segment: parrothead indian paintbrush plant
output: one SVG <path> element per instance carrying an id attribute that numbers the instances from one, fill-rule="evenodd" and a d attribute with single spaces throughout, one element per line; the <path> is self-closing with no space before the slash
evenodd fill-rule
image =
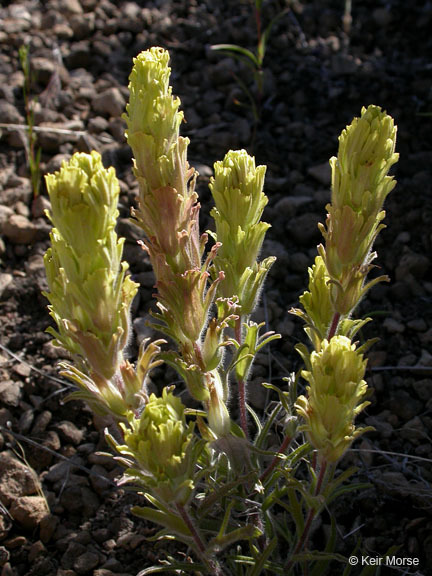
<path id="1" fill-rule="evenodd" d="M 215 205 L 211 212 L 215 222 L 215 232 L 200 233 L 196 173 L 187 160 L 188 139 L 179 135 L 183 118 L 179 99 L 172 95 L 168 52 L 153 47 L 135 58 L 129 84 L 130 98 L 125 115 L 128 141 L 135 157 L 133 169 L 139 185 L 139 206 L 131 212 L 134 220 L 143 230 L 142 247 L 148 254 L 154 271 L 157 311 L 153 313 L 154 327 L 169 339 L 143 343 L 135 363 L 128 359 L 131 303 L 139 287 L 128 274 L 128 264 L 122 260 L 123 241 L 115 232 L 119 186 L 113 168 L 104 168 L 99 153 L 75 154 L 59 171 L 46 177 L 51 203 L 51 246 L 45 255 L 50 311 L 57 328 L 49 328 L 57 343 L 70 352 L 71 361 L 62 363 L 63 373 L 79 387 L 71 396 L 85 401 L 96 411 L 110 414 L 115 427 L 105 432 L 116 461 L 126 469 L 122 481 L 134 484 L 147 505 L 133 507 L 133 513 L 162 527 L 157 537 L 176 539 L 188 547 L 187 562 L 170 556 L 162 566 L 145 567 L 140 576 L 155 572 L 255 576 L 262 574 L 324 574 L 332 562 L 347 562 L 334 548 L 336 524 L 332 517 L 332 532 L 324 553 L 308 549 L 313 520 L 337 495 L 356 486 L 341 486 L 355 471 L 337 472 L 337 464 L 356 438 L 368 430 L 356 424 L 356 416 L 368 406 L 365 353 L 372 342 L 361 344 L 354 338 L 366 321 L 351 316 L 363 295 L 384 276 L 367 282 L 374 257 L 373 243 L 383 226 L 383 202 L 395 183 L 388 171 L 396 161 L 394 121 L 377 106 L 368 106 L 341 135 L 338 156 L 332 159 L 332 196 L 325 225 L 320 225 L 324 240 L 309 274 L 309 287 L 299 299 L 303 308 L 291 311 L 302 318 L 312 347 L 297 345 L 306 367 L 288 378 L 288 385 L 265 384 L 271 401 L 262 414 L 255 413 L 247 403 L 247 386 L 258 351 L 280 335 L 262 331 L 252 316 L 274 257 L 260 254 L 269 225 L 261 220 L 268 199 L 264 192 L 265 166 L 258 166 L 246 150 L 230 151 L 216 164 L 210 187 Z M 175 368 L 195 403 L 193 408 L 166 382 L 160 395 L 146 393 L 149 371 L 164 362 Z M 302 380 L 307 384 L 303 395 L 296 392 Z M 210 234 L 214 243 L 207 249 Z"/>

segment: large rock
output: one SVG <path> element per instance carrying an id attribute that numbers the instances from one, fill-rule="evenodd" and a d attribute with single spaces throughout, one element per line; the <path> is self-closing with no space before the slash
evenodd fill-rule
<path id="1" fill-rule="evenodd" d="M 93 108 L 97 113 L 114 117 L 119 117 L 125 110 L 126 102 L 120 90 L 116 87 L 112 87 L 97 95 L 92 101 Z"/>
<path id="2" fill-rule="evenodd" d="M 36 226 L 29 220 L 25 216 L 17 214 L 12 214 L 7 222 L 3 225 L 3 233 L 10 242 L 14 244 L 32 244 L 36 239 L 38 230 Z"/>
<path id="3" fill-rule="evenodd" d="M 35 494 L 41 489 L 35 472 L 16 458 L 11 451 L 7 451 L 0 454 L 0 499 L 6 507 L 21 497 Z"/>
<path id="4" fill-rule="evenodd" d="M 45 498 L 38 496 L 23 496 L 13 501 L 10 510 L 10 512 L 14 519 L 21 524 L 24 528 L 31 529 L 36 528 L 39 524 L 49 513 L 49 512 Z"/>

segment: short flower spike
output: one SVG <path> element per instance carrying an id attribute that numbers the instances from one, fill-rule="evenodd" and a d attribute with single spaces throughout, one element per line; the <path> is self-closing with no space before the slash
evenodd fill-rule
<path id="1" fill-rule="evenodd" d="M 119 186 L 113 168 L 106 170 L 98 153 L 94 152 L 90 155 L 78 153 L 73 156 L 68 164 L 64 162 L 59 172 L 48 175 L 46 179 L 52 210 L 48 215 L 54 226 L 51 236 L 52 247 L 48 250 L 45 259 L 49 289 L 47 296 L 51 304 L 50 309 L 60 331 L 54 334 L 58 341 L 71 352 L 88 358 L 94 370 L 108 378 L 117 370 L 119 352 L 127 342 L 130 305 L 138 287 L 126 274 L 127 264 L 121 262 L 123 239 L 118 239 L 115 231 Z"/>
<path id="2" fill-rule="evenodd" d="M 185 505 L 192 494 L 194 487 L 193 479 L 195 462 L 191 452 L 194 444 L 193 423 L 187 424 L 184 412 L 185 408 L 179 398 L 165 388 L 161 397 L 156 397 L 153 393 L 139 419 L 130 414 L 128 425 L 122 424 L 124 444 L 115 444 L 115 449 L 120 453 L 132 458 L 131 467 L 127 472 L 128 477 L 134 478 L 134 474 L 155 494 L 165 502 L 170 504 L 174 502 Z"/>
<path id="3" fill-rule="evenodd" d="M 317 449 L 321 456 L 329 462 L 334 462 L 341 458 L 354 439 L 363 433 L 367 429 L 355 427 L 354 422 L 355 416 L 370 403 L 362 401 L 368 388 L 364 378 L 366 361 L 347 337 L 343 336 L 335 336 L 329 341 L 323 340 L 320 352 L 312 352 L 309 359 L 305 358 L 308 369 L 301 372 L 302 376 L 310 383 L 307 387 L 307 397 L 300 395 L 295 405 L 299 416 L 303 417 L 306 424 L 302 427 L 313 447 Z"/>
<path id="4" fill-rule="evenodd" d="M 219 286 L 220 295 L 227 298 L 237 295 L 242 313 L 248 316 L 255 307 L 266 276 L 275 259 L 274 257 L 267 258 L 261 262 L 257 262 L 264 238 L 270 224 L 261 221 L 261 217 L 268 200 L 263 191 L 266 166 L 255 166 L 255 159 L 247 154 L 246 150 L 228 151 L 223 161 L 214 163 L 215 175 L 209 182 L 215 205 L 211 213 L 216 223 L 215 239 L 222 244 L 214 261 L 214 271 L 224 270 L 225 280 Z"/>

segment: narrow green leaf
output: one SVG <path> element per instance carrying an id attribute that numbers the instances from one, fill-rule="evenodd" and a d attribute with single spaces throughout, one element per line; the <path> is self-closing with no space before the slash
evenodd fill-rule
<path id="1" fill-rule="evenodd" d="M 290 504 L 290 509 L 296 526 L 297 534 L 302 534 L 304 527 L 304 518 L 303 513 L 302 506 L 297 497 L 295 489 L 290 489 L 288 493 L 289 500 Z"/>
<path id="2" fill-rule="evenodd" d="M 350 493 L 356 491 L 363 491 L 371 488 L 371 483 L 357 483 L 355 484 L 349 485 L 338 489 L 331 493 L 331 495 L 327 498 L 326 496 L 326 501 L 327 505 L 328 505 L 335 500 L 339 498 L 342 494 Z"/>
<path id="3" fill-rule="evenodd" d="M 249 572 L 248 576 L 259 576 L 264 569 L 267 561 L 271 556 L 277 545 L 277 538 L 274 538 L 265 548 L 261 554 L 256 560 L 255 566 L 253 567 L 252 571 Z"/>
<path id="4" fill-rule="evenodd" d="M 259 63 L 257 58 L 255 54 L 251 51 L 241 46 L 233 44 L 219 44 L 217 45 L 212 45 L 211 49 L 215 51 L 221 51 L 226 52 L 230 54 L 234 57 L 239 56 L 242 61 L 251 65 L 255 68 L 259 68 Z"/>
<path id="5" fill-rule="evenodd" d="M 237 564 L 254 566 L 255 560 L 254 558 L 245 555 L 237 554 L 238 555 L 228 556 L 226 560 Z M 279 564 L 272 562 L 266 562 L 264 567 L 267 572 L 273 574 L 280 576 L 287 576 L 286 572 L 283 566 Z"/>
<path id="6" fill-rule="evenodd" d="M 150 574 L 162 573 L 166 573 L 173 574 L 175 570 L 180 570 L 183 572 L 190 572 L 196 574 L 207 569 L 203 564 L 199 563 L 191 563 L 171 562 L 166 566 L 155 566 L 147 568 L 139 572 L 136 576 L 147 576 Z"/>
<path id="7" fill-rule="evenodd" d="M 258 344 L 256 348 L 255 353 L 262 349 L 262 348 L 268 344 L 272 341 L 277 339 L 281 339 L 281 335 L 279 334 L 273 334 Z"/>
<path id="8" fill-rule="evenodd" d="M 307 441 L 306 443 L 302 444 L 295 450 L 289 455 L 290 461 L 291 466 L 294 467 L 295 464 L 310 453 L 313 450 L 311 446 Z"/>
<path id="9" fill-rule="evenodd" d="M 218 553 L 237 542 L 241 540 L 249 540 L 253 538 L 257 538 L 262 535 L 261 530 L 250 524 L 234 530 L 228 533 L 223 535 L 219 535 L 210 540 L 209 547 L 211 552 Z"/>
<path id="10" fill-rule="evenodd" d="M 262 427 L 261 422 L 258 416 L 254 410 L 253 410 L 249 404 L 246 404 L 247 411 L 249 412 L 253 419 L 257 428 L 259 434 L 260 430 L 261 432 Z"/>
<path id="11" fill-rule="evenodd" d="M 256 471 L 254 470 L 247 474 L 236 478 L 234 481 L 229 482 L 222 485 L 217 489 L 212 490 L 212 492 L 203 500 L 198 509 L 198 513 L 200 517 L 204 517 L 215 505 L 217 502 L 226 496 L 232 491 L 238 489 L 239 485 L 246 484 L 253 479 L 256 475 Z"/>
<path id="12" fill-rule="evenodd" d="M 175 515 L 172 513 L 168 514 L 159 510 L 148 507 L 142 507 L 136 506 L 131 508 L 132 514 L 163 526 L 171 531 L 173 531 L 180 536 L 185 538 L 188 543 L 192 537 L 188 527 L 180 517 Z"/>
<path id="13" fill-rule="evenodd" d="M 281 405 L 277 405 L 273 410 L 269 416 L 265 421 L 264 426 L 262 426 L 260 431 L 255 441 L 255 446 L 258 448 L 262 448 L 263 443 L 268 437 L 270 429 L 274 422 L 281 409 Z M 267 387 L 264 383 L 263 386 Z"/>

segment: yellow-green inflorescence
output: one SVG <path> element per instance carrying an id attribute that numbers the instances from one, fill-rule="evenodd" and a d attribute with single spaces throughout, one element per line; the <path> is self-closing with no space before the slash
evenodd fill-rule
<path id="1" fill-rule="evenodd" d="M 305 431 L 312 446 L 317 449 L 321 457 L 328 462 L 335 462 L 342 456 L 349 447 L 354 439 L 363 433 L 367 429 L 355 427 L 354 422 L 355 416 L 370 403 L 363 400 L 367 390 L 367 385 L 364 379 L 365 370 L 367 361 L 346 336 L 335 336 L 329 341 L 323 340 L 320 352 L 313 351 L 309 358 L 305 358 L 307 370 L 302 371 L 302 376 L 308 381 L 307 396 L 300 396 L 297 400 L 296 405 L 297 413 L 303 417 L 304 423 L 301 429 Z"/>
<path id="2" fill-rule="evenodd" d="M 165 388 L 161 397 L 151 395 L 141 415 L 137 417 L 129 413 L 128 424 L 121 424 L 123 432 L 123 444 L 117 444 L 112 437 L 108 435 L 108 439 L 114 446 L 117 452 L 132 459 L 119 459 L 128 467 L 126 478 L 141 481 L 145 488 L 164 502 L 171 504 L 176 503 L 185 505 L 194 491 L 194 473 L 195 459 L 192 454 L 196 438 L 193 431 L 194 424 L 186 422 L 184 406 L 179 398 L 173 395 L 172 391 Z"/>
<path id="3" fill-rule="evenodd" d="M 304 428 L 311 443 L 325 460 L 333 462 L 339 459 L 354 440 L 365 429 L 355 429 L 354 418 L 368 403 L 362 401 L 368 387 L 363 379 L 366 363 L 362 354 L 370 342 L 357 349 L 351 338 L 369 319 L 356 320 L 351 318 L 351 314 L 366 292 L 375 284 L 387 277 L 379 277 L 365 284 L 366 277 L 376 256 L 372 249 L 375 239 L 383 226 L 382 221 L 385 215 L 382 204 L 396 183 L 388 171 L 399 158 L 395 152 L 396 130 L 393 119 L 378 107 L 372 105 L 362 109 L 361 118 L 356 118 L 340 135 L 338 156 L 330 160 L 332 171 L 332 195 L 325 226 L 319 225 L 326 244 L 318 247 L 319 254 L 309 272 L 309 289 L 299 298 L 304 310 L 291 310 L 306 322 L 305 329 L 314 347 L 311 355 L 303 344 L 296 346 L 308 367 L 301 375 L 308 381 L 307 396 L 300 396 L 296 404 L 297 412 L 305 420 Z"/>
<path id="4" fill-rule="evenodd" d="M 143 400 L 138 397 L 145 393 L 145 378 L 149 369 L 154 366 L 153 359 L 159 349 L 156 343 L 142 348 L 136 370 L 124 359 L 123 351 L 128 342 L 130 307 L 138 287 L 126 273 L 128 265 L 121 260 L 124 239 L 119 239 L 115 231 L 119 185 L 113 168 L 105 169 L 99 154 L 93 151 L 91 154 L 75 153 L 68 163 L 64 162 L 59 171 L 46 177 L 47 188 L 51 202 L 51 210 L 48 215 L 52 223 L 51 244 L 44 258 L 49 291 L 45 294 L 50 303 L 50 313 L 57 325 L 57 330 L 50 328 L 56 342 L 72 354 L 75 364 L 64 364 L 64 373 L 78 384 L 81 390 L 77 395 L 88 401 L 97 409 L 123 415 L 131 408 L 136 408 Z"/>
<path id="5" fill-rule="evenodd" d="M 214 260 L 214 269 L 217 273 L 224 270 L 225 278 L 218 288 L 219 292 L 225 297 L 237 296 L 241 314 L 249 316 L 255 307 L 266 276 L 276 258 L 269 257 L 260 262 L 257 261 L 265 236 L 270 224 L 260 221 L 268 199 L 263 190 L 266 166 L 255 166 L 255 159 L 244 150 L 228 151 L 223 161 L 214 164 L 215 177 L 210 180 L 210 187 L 215 204 L 211 212 L 216 224 L 216 232 L 214 236 L 221 245 Z"/>
<path id="6" fill-rule="evenodd" d="M 127 112 L 124 116 L 127 123 L 126 137 L 134 155 L 134 170 L 140 187 L 139 208 L 134 213 L 137 222 L 143 229 L 147 237 L 146 244 L 151 256 L 157 279 L 164 278 L 164 268 L 166 264 L 175 272 L 183 273 L 193 268 L 200 268 L 203 248 L 199 235 L 198 225 L 199 207 L 195 190 L 195 170 L 188 165 L 187 156 L 188 139 L 178 136 L 183 114 L 179 109 L 180 99 L 172 96 L 172 89 L 169 83 L 170 76 L 169 55 L 167 51 L 157 46 L 140 53 L 135 59 L 129 82 L 130 98 L 126 108 Z"/>
<path id="7" fill-rule="evenodd" d="M 139 183 L 139 207 L 133 213 L 137 223 L 145 232 L 144 248 L 148 251 L 156 278 L 158 312 L 153 314 L 157 322 L 156 327 L 171 337 L 177 344 L 179 350 L 166 353 L 163 358 L 174 367 L 184 379 L 191 395 L 203 403 L 219 433 L 229 431 L 230 421 L 226 407 L 227 391 L 217 371 L 222 358 L 223 333 L 234 310 L 234 304 L 227 301 L 217 303 L 220 315 L 209 322 L 209 314 L 216 295 L 216 290 L 224 275 L 221 270 L 211 283 L 209 269 L 218 249 L 218 244 L 203 258 L 207 235 L 199 233 L 199 206 L 195 186 L 196 173 L 187 162 L 188 139 L 178 135 L 184 114 L 179 110 L 180 100 L 172 95 L 170 83 L 169 53 L 161 48 L 155 47 L 140 53 L 135 60 L 129 83 L 130 97 L 125 117 L 127 124 L 126 136 L 134 155 L 134 171 Z"/>
<path id="8" fill-rule="evenodd" d="M 385 216 L 385 212 L 382 208 L 386 197 L 396 185 L 396 181 L 388 173 L 390 169 L 397 161 L 399 155 L 395 153 L 396 129 L 393 119 L 377 106 L 372 105 L 362 109 L 361 117 L 353 120 L 352 124 L 345 129 L 340 136 L 338 156 L 330 159 L 332 171 L 332 190 L 331 203 L 327 207 L 328 214 L 325 226 L 319 225 L 325 240 L 325 247 L 321 245 L 318 250 L 325 263 L 331 282 L 331 295 L 335 311 L 343 316 L 350 313 L 370 287 L 386 277 L 373 280 L 364 286 L 366 276 L 376 255 L 371 252 L 374 241 L 384 225 L 381 223 Z"/>

